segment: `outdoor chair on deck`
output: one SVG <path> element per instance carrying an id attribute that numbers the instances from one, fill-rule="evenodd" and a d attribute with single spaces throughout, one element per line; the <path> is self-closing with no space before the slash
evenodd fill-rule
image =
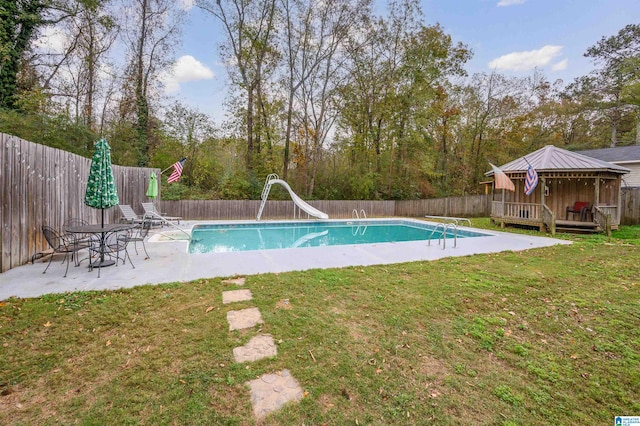
<path id="1" fill-rule="evenodd" d="M 568 206 L 566 209 L 565 220 L 568 220 L 569 214 L 570 212 L 575 221 L 575 214 L 579 214 L 580 221 L 586 221 L 589 210 L 589 202 L 576 201 L 573 206 Z"/>
<path id="2" fill-rule="evenodd" d="M 121 214 L 120 223 L 138 224 L 142 223 L 142 219 L 137 215 L 130 205 L 118 204 Z"/>
<path id="3" fill-rule="evenodd" d="M 65 222 L 63 226 L 63 230 L 65 231 L 65 237 L 74 238 L 78 241 L 86 242 L 90 242 L 92 235 L 88 233 L 84 234 L 76 234 L 67 232 L 68 227 L 69 228 L 82 226 L 89 225 L 89 222 L 83 219 L 72 218 Z"/>
<path id="4" fill-rule="evenodd" d="M 77 253 L 84 249 L 89 249 L 91 243 L 79 240 L 70 235 L 60 234 L 52 228 L 46 225 L 42 227 L 42 231 L 47 242 L 53 250 L 46 268 L 42 273 L 45 274 L 52 261 L 54 255 L 58 253 L 63 253 L 65 256 L 63 260 L 63 264 L 66 260 L 67 264 L 64 277 L 68 276 L 67 275 L 70 260 L 75 259 L 76 266 L 78 266 Z"/>
<path id="5" fill-rule="evenodd" d="M 145 215 L 149 215 L 156 218 L 161 219 L 166 222 L 171 221 L 177 221 L 178 224 L 180 224 L 180 220 L 182 220 L 182 217 L 172 216 L 167 216 L 163 213 L 158 212 L 156 208 L 154 203 L 141 203 L 145 212 Z"/>
<path id="6" fill-rule="evenodd" d="M 132 228 L 123 224 L 123 228 L 117 228 L 111 231 L 105 233 L 104 241 L 95 241 L 91 248 L 92 255 L 101 260 L 105 257 L 108 257 L 115 260 L 115 265 L 117 268 L 120 258 L 123 262 L 123 266 L 126 262 L 127 257 L 133 269 L 135 268 L 129 255 L 128 256 L 127 247 L 129 240 L 126 238 L 131 235 Z M 99 266 L 95 266 L 98 268 L 98 279 L 100 276 L 100 270 L 103 269 Z"/>
<path id="7" fill-rule="evenodd" d="M 120 240 L 128 243 L 133 242 L 136 253 L 138 255 L 137 246 L 137 242 L 141 242 L 146 256 L 146 259 L 150 259 L 144 242 L 153 224 L 153 219 L 149 216 L 145 215 L 142 224 L 135 228 L 129 233 L 120 235 L 118 238 Z"/>

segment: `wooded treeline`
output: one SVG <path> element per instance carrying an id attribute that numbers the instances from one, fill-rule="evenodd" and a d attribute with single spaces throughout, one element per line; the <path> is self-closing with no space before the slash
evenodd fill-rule
<path id="1" fill-rule="evenodd" d="M 584 55 L 593 60 L 594 71 L 572 82 L 550 81 L 538 69 L 525 79 L 495 73 L 467 75 L 464 66 L 474 53 L 462 42 L 455 42 L 438 24 L 428 25 L 416 0 L 389 0 L 385 16 L 375 16 L 371 0 L 195 0 L 195 12 L 209 15 L 226 38 L 220 46 L 212 45 L 227 65 L 231 87 L 226 104 L 229 120 L 217 124 L 203 112 L 162 96 L 162 76 L 172 64 L 183 26 L 188 23 L 187 3 L 170 0 L 0 0 L 0 131 L 90 157 L 95 139 L 106 136 L 111 145 L 114 164 L 165 168 L 184 156 L 188 157 L 182 180 L 163 188 L 162 199 L 257 199 L 267 174 L 276 172 L 306 199 L 410 199 L 479 193 L 488 161 L 501 164 L 548 144 L 583 149 L 640 143 L 640 25 L 631 24 L 594 42 Z"/>

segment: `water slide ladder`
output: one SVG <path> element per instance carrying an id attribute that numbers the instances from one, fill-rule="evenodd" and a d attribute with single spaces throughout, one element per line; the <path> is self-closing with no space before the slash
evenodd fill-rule
<path id="1" fill-rule="evenodd" d="M 438 238 L 438 244 L 439 246 L 442 239 L 443 245 L 443 250 L 446 249 L 446 238 L 448 229 L 453 229 L 454 243 L 454 249 L 457 245 L 457 223 L 438 223 L 430 235 L 428 242 L 428 246 L 430 246 L 431 239 L 434 234 L 438 229 L 442 228 L 442 232 Z"/>
<path id="2" fill-rule="evenodd" d="M 304 201 L 296 194 L 293 191 L 286 181 L 281 180 L 277 174 L 273 173 L 267 176 L 261 196 L 261 203 L 256 220 L 259 221 L 267 201 L 271 187 L 275 183 L 282 185 L 289 193 L 294 203 L 294 220 L 296 217 L 296 207 L 298 210 L 298 218 L 303 210 L 309 216 L 313 216 L 322 219 L 328 219 L 328 215 L 325 213 L 318 210 Z"/>

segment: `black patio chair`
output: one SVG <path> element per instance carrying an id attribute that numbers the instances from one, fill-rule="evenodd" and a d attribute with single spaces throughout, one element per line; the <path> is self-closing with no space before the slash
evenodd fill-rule
<path id="1" fill-rule="evenodd" d="M 78 252 L 85 249 L 89 249 L 90 243 L 77 240 L 71 236 L 59 233 L 51 227 L 44 225 L 42 227 L 42 231 L 47 242 L 53 250 L 47 266 L 43 272 L 43 275 L 47 271 L 55 254 L 61 253 L 65 255 L 63 262 L 64 264 L 65 260 L 67 264 L 64 277 L 67 276 L 69 264 L 70 260 L 76 259 L 76 267 L 79 263 L 76 256 Z"/>
<path id="2" fill-rule="evenodd" d="M 73 218 L 66 221 L 63 225 L 63 229 L 65 232 L 65 237 L 68 236 L 71 238 L 75 238 L 78 241 L 90 242 L 92 235 L 87 233 L 86 234 L 70 233 L 65 231 L 69 228 L 83 226 L 87 225 L 90 223 L 83 219 Z"/>
<path id="3" fill-rule="evenodd" d="M 127 237 L 131 234 L 132 230 L 131 226 L 123 226 L 105 233 L 104 239 L 93 241 L 90 249 L 92 254 L 91 257 L 96 257 L 98 263 L 102 262 L 105 256 L 115 260 L 116 268 L 121 258 L 124 266 L 126 262 L 127 257 L 133 269 L 135 268 L 127 251 L 128 239 Z M 92 265 L 91 269 L 98 267 L 98 279 L 100 276 L 101 267 Z"/>
<path id="4" fill-rule="evenodd" d="M 146 256 L 145 260 L 146 259 L 151 259 L 146 249 L 146 246 L 144 241 L 147 237 L 149 232 L 153 225 L 154 221 L 152 217 L 145 214 L 143 218 L 143 222 L 137 227 L 133 229 L 130 233 L 122 235 L 118 237 L 121 241 L 125 241 L 129 243 L 133 242 L 135 251 L 137 256 L 139 254 L 137 250 L 137 242 L 141 242 Z"/>

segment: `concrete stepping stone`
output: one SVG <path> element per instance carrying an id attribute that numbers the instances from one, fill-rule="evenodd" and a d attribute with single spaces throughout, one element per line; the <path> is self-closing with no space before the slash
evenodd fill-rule
<path id="1" fill-rule="evenodd" d="M 234 358 L 237 363 L 256 361 L 265 358 L 277 356 L 277 347 L 271 335 L 259 335 L 252 338 L 246 345 L 239 347 L 233 349 Z"/>
<path id="2" fill-rule="evenodd" d="M 239 277 L 241 278 L 227 279 L 222 281 L 223 284 L 233 284 L 239 286 L 243 286 L 245 283 L 245 278 L 243 277 Z"/>
<path id="3" fill-rule="evenodd" d="M 291 376 L 290 372 L 285 369 L 280 372 L 272 374 L 266 374 L 258 378 L 247 383 L 251 391 L 251 399 L 254 416 L 259 419 L 263 417 L 269 413 L 279 409 L 287 403 L 293 401 L 299 401 L 303 396 L 303 391 L 295 378 Z"/>
<path id="4" fill-rule="evenodd" d="M 263 322 L 260 312 L 258 308 L 248 308 L 243 310 L 233 311 L 229 311 L 227 314 L 227 319 L 229 323 L 229 330 L 231 331 L 240 329 L 244 329 L 253 327 L 258 324 L 262 324 Z"/>
<path id="5" fill-rule="evenodd" d="M 251 300 L 253 295 L 249 289 L 243 289 L 240 290 L 223 291 L 222 298 L 223 304 L 227 304 L 235 302 Z"/>

